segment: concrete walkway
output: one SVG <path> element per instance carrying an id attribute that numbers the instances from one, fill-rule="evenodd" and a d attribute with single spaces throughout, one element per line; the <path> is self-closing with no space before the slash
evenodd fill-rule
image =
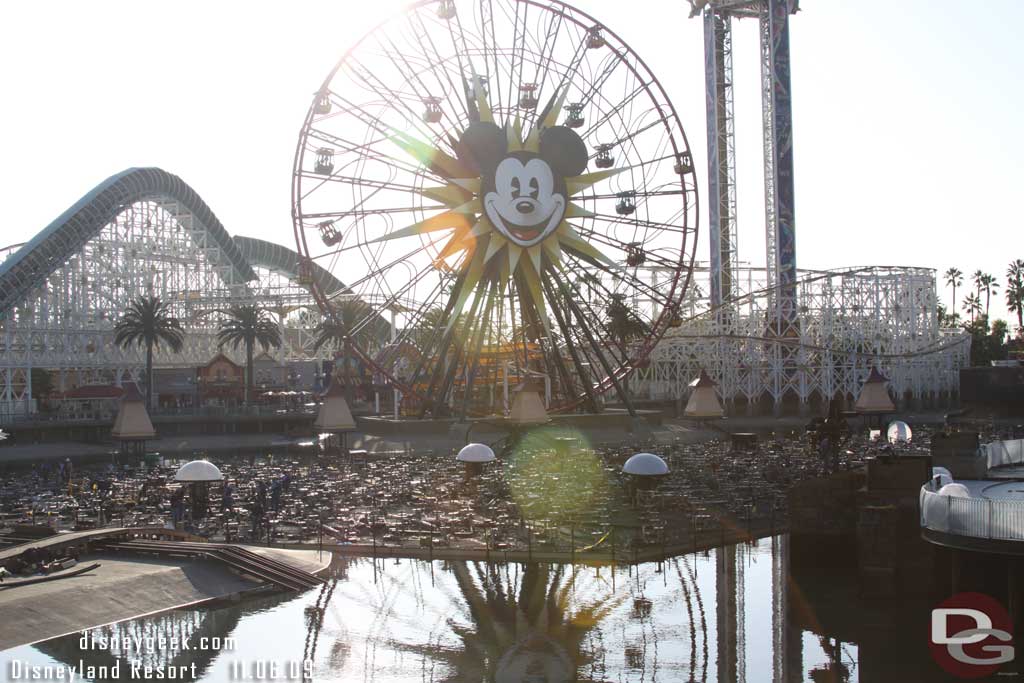
<path id="1" fill-rule="evenodd" d="M 84 563 L 100 562 L 101 566 L 92 572 L 64 579 L 0 590 L 0 612 L 6 616 L 0 622 L 0 650 L 48 639 L 101 625 L 234 594 L 257 587 L 257 583 L 236 576 L 214 563 L 197 561 L 181 563 L 147 558 L 134 559 L 119 555 L 96 554 L 81 559 Z"/>
<path id="2" fill-rule="evenodd" d="M 147 451 L 159 453 L 164 457 L 189 458 L 198 453 L 214 455 L 244 451 L 274 450 L 279 453 L 287 449 L 294 456 L 312 449 L 297 444 L 310 442 L 311 438 L 296 438 L 279 434 L 263 433 L 258 434 L 202 435 L 186 435 L 147 441 Z M 75 442 L 57 442 L 41 444 L 14 444 L 0 447 L 0 465 L 5 464 L 54 461 L 67 458 L 110 459 L 118 450 L 117 444 L 95 444 Z M 457 434 L 430 434 L 377 436 L 370 434 L 354 433 L 347 436 L 347 446 L 372 451 L 401 451 L 407 448 L 445 450 L 460 447 L 465 444 L 464 436 Z M 622 442 L 636 440 L 636 436 L 623 430 L 597 429 L 588 428 L 577 431 L 590 443 Z M 694 431 L 692 427 L 680 424 L 660 427 L 649 435 L 656 440 L 683 437 L 693 432 L 697 440 L 707 439 L 702 430 Z M 505 432 L 475 428 L 471 435 L 473 440 L 492 442 L 502 437 Z"/>
<path id="3" fill-rule="evenodd" d="M 0 589 L 0 650 L 41 641 L 90 628 L 172 609 L 182 608 L 215 599 L 233 596 L 259 587 L 260 583 L 235 575 L 217 562 L 164 560 L 147 556 L 133 557 L 124 553 L 110 554 L 99 553 L 81 557 L 81 566 L 99 562 L 101 566 L 85 574 L 41 583 Z M 333 557 L 329 551 L 321 556 L 316 550 L 291 550 L 248 547 L 253 551 L 312 573 L 325 571 Z"/>
<path id="4" fill-rule="evenodd" d="M 783 432 L 803 430 L 812 416 L 790 416 L 779 418 L 768 416 L 737 416 L 713 421 L 699 421 L 667 418 L 645 436 L 638 436 L 621 428 L 610 429 L 587 427 L 577 429 L 582 438 L 591 444 L 608 443 L 630 443 L 639 440 L 661 442 L 681 441 L 694 443 L 720 438 L 731 432 Z M 305 451 L 297 444 L 310 441 L 310 437 L 298 438 L 272 433 L 220 435 L 183 435 L 147 441 L 147 451 L 159 453 L 165 457 L 190 458 L 196 453 L 219 454 L 267 449 L 279 452 L 287 448 L 292 455 Z M 117 444 L 97 444 L 74 442 L 56 442 L 43 444 L 20 444 L 0 445 L 0 464 L 43 461 L 70 458 L 110 458 L 118 449 Z M 465 445 L 464 434 L 452 433 L 440 434 L 436 432 L 411 435 L 354 433 L 347 436 L 348 447 L 375 451 L 400 451 L 409 448 L 445 451 Z M 887 421 L 901 419 L 912 425 L 942 425 L 944 415 L 942 411 L 900 413 L 887 417 Z M 471 438 L 489 443 L 500 439 L 506 432 L 494 428 L 474 427 Z M 1013 424 L 1014 420 L 1005 420 L 1006 424 Z"/>

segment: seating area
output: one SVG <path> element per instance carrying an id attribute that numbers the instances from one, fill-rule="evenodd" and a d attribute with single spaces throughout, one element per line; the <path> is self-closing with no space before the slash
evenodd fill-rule
<path id="1" fill-rule="evenodd" d="M 872 454 L 895 452 L 928 452 L 928 430 L 918 430 L 913 443 L 894 446 L 856 434 L 824 454 L 812 435 L 760 435 L 755 445 L 748 436 L 740 447 L 726 439 L 703 443 L 644 443 L 627 448 L 610 444 L 588 444 L 578 435 L 543 427 L 529 434 L 495 461 L 472 469 L 455 459 L 456 450 L 412 450 L 393 452 L 333 451 L 274 457 L 257 454 L 217 461 L 226 483 L 211 485 L 207 502 L 198 499 L 192 510 L 184 487 L 172 480 L 179 461 L 153 465 L 82 464 L 69 473 L 44 465 L 4 472 L 0 508 L 0 528 L 31 522 L 61 529 L 82 529 L 108 525 L 147 526 L 175 523 L 214 540 L 339 543 L 426 548 L 447 547 L 496 550 L 527 550 L 575 553 L 598 549 L 615 551 L 648 546 L 687 547 L 697 536 L 747 529 L 784 529 L 787 521 L 786 494 L 795 483 L 833 471 L 858 467 Z M 659 454 L 670 470 L 654 487 L 639 486 L 621 471 L 626 460 L 640 450 Z"/>

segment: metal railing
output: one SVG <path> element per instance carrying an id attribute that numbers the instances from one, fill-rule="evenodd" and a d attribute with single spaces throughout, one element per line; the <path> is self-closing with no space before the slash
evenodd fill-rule
<path id="1" fill-rule="evenodd" d="M 238 417 L 264 417 L 310 415 L 316 415 L 317 407 L 303 406 L 288 408 L 277 406 L 237 406 L 231 407 L 205 406 L 197 408 L 187 407 L 167 407 L 155 408 L 149 411 L 150 417 L 192 417 L 196 418 L 209 417 L 233 418 Z M 35 423 L 78 423 L 87 424 L 99 422 L 112 422 L 117 414 L 116 402 L 112 407 L 101 409 L 59 410 L 57 411 L 0 415 L 0 424 L 18 423 L 24 425 Z"/>
<path id="2" fill-rule="evenodd" d="M 933 483 L 922 486 L 920 497 L 921 527 L 929 530 L 980 539 L 1024 541 L 1024 501 L 1013 501 L 994 499 L 940 495 L 933 489 Z"/>
<path id="3" fill-rule="evenodd" d="M 984 444 L 980 448 L 980 454 L 986 458 L 989 469 L 1007 466 L 1012 466 L 1024 464 L 1024 439 L 998 441 Z"/>

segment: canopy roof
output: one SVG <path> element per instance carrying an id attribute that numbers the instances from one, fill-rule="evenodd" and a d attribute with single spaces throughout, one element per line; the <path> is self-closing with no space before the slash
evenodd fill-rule
<path id="1" fill-rule="evenodd" d="M 222 481 L 223 477 L 221 471 L 213 464 L 208 461 L 202 460 L 196 460 L 185 464 L 178 469 L 175 476 L 175 481 L 188 482 L 217 482 Z"/>
<path id="2" fill-rule="evenodd" d="M 119 409 L 111 433 L 112 437 L 124 441 L 141 441 L 154 438 L 156 433 L 145 405 L 145 400 L 134 383 L 127 383 L 121 396 Z"/>
<path id="3" fill-rule="evenodd" d="M 457 461 L 472 463 L 487 463 L 492 462 L 496 459 L 494 452 L 488 445 L 480 443 L 470 443 L 463 447 L 456 456 Z"/>
<path id="4" fill-rule="evenodd" d="M 636 476 L 663 476 L 669 474 L 669 468 L 665 461 L 657 455 L 650 453 L 637 453 L 628 459 L 622 468 L 624 473 Z"/>

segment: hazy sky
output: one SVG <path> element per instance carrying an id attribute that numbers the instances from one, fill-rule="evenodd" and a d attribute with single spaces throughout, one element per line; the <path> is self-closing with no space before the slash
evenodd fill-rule
<path id="1" fill-rule="evenodd" d="M 181 176 L 206 200 L 231 233 L 259 237 L 293 246 L 289 203 L 292 160 L 299 131 L 312 94 L 351 42 L 405 3 L 394 0 L 313 2 L 135 1 L 5 3 L 0 11 L 0 187 L 3 245 L 25 241 L 102 179 L 129 166 L 158 166 Z M 1017 33 L 1024 22 L 1024 1 L 1008 0 L 967 3 L 950 0 L 802 0 L 803 11 L 791 19 L 792 35 L 798 266 L 812 268 L 875 264 L 987 270 L 1003 279 L 1009 260 L 1024 257 L 1019 187 L 1024 186 L 1024 136 L 1021 132 L 1024 60 Z M 650 64 L 679 111 L 703 179 L 706 165 L 702 27 L 683 0 L 575 0 L 575 4 L 615 30 Z M 759 85 L 756 24 L 745 20 L 735 28 L 740 258 L 754 265 L 764 264 Z M 706 195 L 702 178 L 700 260 L 707 260 Z M 992 314 L 1005 316 L 1002 285 Z M 950 292 L 942 285 L 941 298 L 948 305 Z"/>

